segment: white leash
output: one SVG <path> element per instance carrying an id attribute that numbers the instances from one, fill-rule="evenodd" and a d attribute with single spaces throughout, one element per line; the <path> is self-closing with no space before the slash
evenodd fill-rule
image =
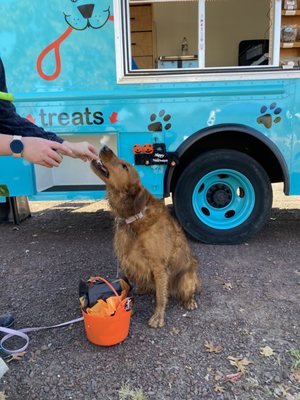
<path id="1" fill-rule="evenodd" d="M 23 352 L 26 350 L 29 344 L 29 336 L 25 333 L 36 331 L 51 329 L 61 327 L 75 323 L 76 323 L 83 320 L 83 317 L 81 317 L 76 319 L 59 324 L 50 326 L 37 327 L 29 328 L 25 328 L 17 330 L 9 328 L 1 327 L 0 328 L 0 333 L 5 333 L 6 335 L 1 339 L 0 344 L 0 350 L 1 350 L 6 353 L 6 354 L 11 355 Z M 16 336 L 19 337 L 25 340 L 26 342 L 24 346 L 20 348 L 14 350 L 6 348 L 3 344 L 9 339 Z"/>
<path id="2" fill-rule="evenodd" d="M 59 324 L 49 326 L 35 327 L 31 328 L 13 329 L 5 327 L 0 327 L 0 332 L 6 335 L 0 339 L 0 355 L 2 350 L 6 355 L 12 355 L 20 353 L 25 352 L 29 344 L 29 337 L 27 333 L 36 331 L 52 329 L 62 327 L 82 321 L 83 321 L 83 317 L 78 317 L 80 318 L 75 319 Z M 25 344 L 21 347 L 16 349 L 10 349 L 4 346 L 4 342 L 13 337 L 17 337 L 21 338 L 25 340 Z M 117 260 L 117 278 L 119 278 L 120 266 Z"/>

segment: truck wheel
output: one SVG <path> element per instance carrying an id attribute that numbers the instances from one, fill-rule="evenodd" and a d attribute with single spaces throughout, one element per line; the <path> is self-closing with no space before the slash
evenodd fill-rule
<path id="1" fill-rule="evenodd" d="M 260 164 L 249 156 L 239 151 L 223 149 L 219 149 L 204 153 L 198 157 L 185 168 L 178 180 L 173 195 L 174 208 L 177 218 L 186 232 L 196 239 L 205 243 L 218 244 L 234 244 L 241 243 L 261 229 L 267 218 L 272 206 L 272 189 L 269 177 Z"/>

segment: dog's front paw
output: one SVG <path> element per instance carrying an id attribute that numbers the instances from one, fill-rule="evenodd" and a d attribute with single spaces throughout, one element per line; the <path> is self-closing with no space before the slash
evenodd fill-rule
<path id="1" fill-rule="evenodd" d="M 191 311 L 197 309 L 198 307 L 198 305 L 195 299 L 193 298 L 183 303 L 184 308 Z"/>
<path id="2" fill-rule="evenodd" d="M 148 325 L 153 328 L 160 328 L 164 326 L 164 316 L 162 314 L 158 313 L 154 313 L 153 315 L 148 322 Z"/>

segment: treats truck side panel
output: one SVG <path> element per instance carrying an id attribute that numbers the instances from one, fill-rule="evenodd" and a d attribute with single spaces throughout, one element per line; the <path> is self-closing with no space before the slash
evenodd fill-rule
<path id="1" fill-rule="evenodd" d="M 286 195 L 300 195 L 299 126 L 299 71 L 295 63 L 282 67 L 280 45 L 281 2 L 276 0 L 251 3 L 253 8 L 260 7 L 266 15 L 261 23 L 261 32 L 254 32 L 249 40 L 242 31 L 240 49 L 247 41 L 249 57 L 257 56 L 251 65 L 244 65 L 245 51 L 239 49 L 238 61 L 226 61 L 229 65 L 223 65 L 221 61 L 210 61 L 210 36 L 209 13 L 222 6 L 201 0 L 184 2 L 151 2 L 98 0 L 90 1 L 78 0 L 23 2 L 0 0 L 1 15 L 5 15 L 0 32 L 0 54 L 6 69 L 8 90 L 13 92 L 18 113 L 40 126 L 69 140 L 88 140 L 99 148 L 103 138 L 120 156 L 135 165 L 140 174 L 142 182 L 155 196 L 162 198 L 172 194 L 177 217 L 186 231 L 199 240 L 211 243 L 234 243 L 244 240 L 263 226 L 271 207 L 272 197 L 271 182 L 283 182 Z M 8 190 L 7 196 L 28 196 L 30 200 L 99 199 L 105 197 L 105 187 L 91 171 L 88 164 L 66 157 L 59 168 L 50 170 L 9 156 L 0 158 L 0 184 Z M 179 13 L 193 19 L 190 25 L 196 24 L 194 38 L 193 33 L 182 30 L 183 50 L 178 43 L 178 55 L 164 54 L 173 47 L 171 41 L 165 50 L 163 46 L 170 34 L 163 38 L 166 19 L 173 16 L 168 7 L 174 7 L 174 20 Z M 264 35 L 265 25 L 269 27 L 268 40 L 257 41 L 256 35 Z M 148 12 L 152 21 L 148 26 L 144 19 Z"/>

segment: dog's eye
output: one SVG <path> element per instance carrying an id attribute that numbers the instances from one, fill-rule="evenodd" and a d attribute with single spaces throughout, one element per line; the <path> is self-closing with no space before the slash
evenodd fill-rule
<path id="1" fill-rule="evenodd" d="M 128 170 L 128 168 L 126 164 L 122 164 L 122 168 L 126 170 L 127 172 Z"/>
<path id="2" fill-rule="evenodd" d="M 79 0 L 71 0 L 71 2 L 75 3 Z"/>

